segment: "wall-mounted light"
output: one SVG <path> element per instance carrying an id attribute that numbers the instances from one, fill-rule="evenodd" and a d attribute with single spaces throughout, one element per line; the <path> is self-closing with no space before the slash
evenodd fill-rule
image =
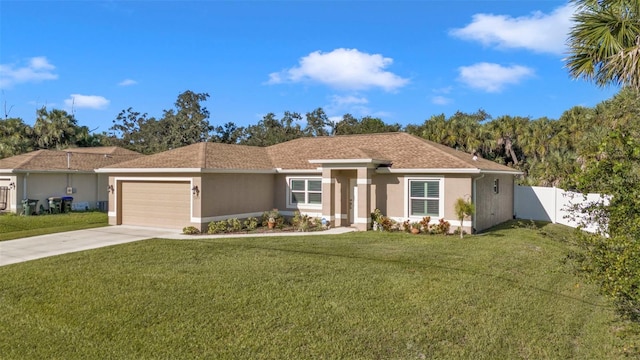
<path id="1" fill-rule="evenodd" d="M 11 182 L 10 184 L 9 182 L 9 189 L 12 190 L 16 188 L 16 186 L 15 182 Z"/>
<path id="2" fill-rule="evenodd" d="M 108 185 L 107 191 L 113 194 L 115 190 L 113 185 Z"/>
<path id="3" fill-rule="evenodd" d="M 195 186 L 191 189 L 193 194 L 194 195 L 198 196 L 200 192 L 200 191 L 197 185 Z"/>

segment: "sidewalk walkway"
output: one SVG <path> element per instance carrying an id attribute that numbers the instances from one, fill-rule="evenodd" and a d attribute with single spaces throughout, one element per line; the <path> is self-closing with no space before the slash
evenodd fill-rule
<path id="1" fill-rule="evenodd" d="M 326 231 L 302 233 L 298 232 L 254 234 L 198 235 L 186 235 L 179 233 L 174 230 L 122 225 L 118 226 L 111 226 L 31 237 L 5 241 L 0 241 L 0 266 L 6 265 L 52 256 L 120 244 L 154 238 L 177 239 L 196 239 L 277 236 L 302 236 L 340 234 L 356 230 L 351 228 L 334 228 Z"/>

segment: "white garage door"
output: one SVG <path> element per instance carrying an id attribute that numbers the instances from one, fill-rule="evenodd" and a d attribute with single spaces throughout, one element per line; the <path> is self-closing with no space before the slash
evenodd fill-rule
<path id="1" fill-rule="evenodd" d="M 156 182 L 134 181 L 124 181 L 121 186 L 120 203 L 122 224 L 181 229 L 186 226 L 190 225 L 191 211 L 191 191 L 189 182 Z"/>

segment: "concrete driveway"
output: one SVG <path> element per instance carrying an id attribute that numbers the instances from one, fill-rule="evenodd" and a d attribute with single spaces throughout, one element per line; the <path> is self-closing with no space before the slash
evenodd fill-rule
<path id="1" fill-rule="evenodd" d="M 129 226 L 109 226 L 97 228 L 44 235 L 5 241 L 0 241 L 0 266 L 57 255 L 67 253 L 92 249 L 142 240 L 156 237 L 169 238 L 179 238 L 179 232 L 175 230 L 160 229 Z"/>
<path id="2" fill-rule="evenodd" d="M 201 236 L 185 235 L 176 230 L 120 225 L 37 236 L 7 241 L 0 241 L 0 266 L 6 265 L 57 255 L 126 243 L 153 238 L 176 239 L 197 239 L 231 237 L 289 236 L 301 236 L 339 234 L 356 231 L 352 228 L 334 228 L 325 231 L 302 233 L 298 232 L 286 233 L 247 234 L 207 235 Z"/>

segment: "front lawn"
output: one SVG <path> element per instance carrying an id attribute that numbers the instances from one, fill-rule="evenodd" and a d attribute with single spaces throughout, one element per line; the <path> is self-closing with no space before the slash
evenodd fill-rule
<path id="1" fill-rule="evenodd" d="M 7 213 L 0 215 L 0 241 L 53 233 L 93 228 L 108 225 L 108 218 L 106 213 L 94 211 L 92 212 L 76 212 L 60 214 L 29 216 L 25 216 Z"/>
<path id="2" fill-rule="evenodd" d="M 83 359 L 99 358 L 140 359 L 298 359 L 315 358 L 338 359 L 614 359 L 628 357 L 637 337 L 623 334 L 628 327 L 617 320 L 609 302 L 597 295 L 595 288 L 583 282 L 565 262 L 568 246 L 557 239 L 571 235 L 570 229 L 548 224 L 543 231 L 507 228 L 468 238 L 363 232 L 332 236 L 174 240 L 155 239 L 0 267 L 0 353 L 4 359 L 46 358 Z"/>

